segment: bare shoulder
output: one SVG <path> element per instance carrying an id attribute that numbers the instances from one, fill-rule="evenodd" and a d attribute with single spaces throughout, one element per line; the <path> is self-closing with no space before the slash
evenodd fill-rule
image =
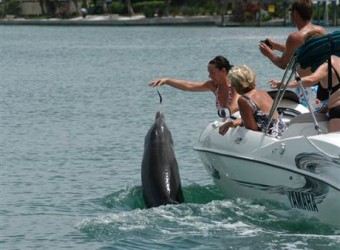
<path id="1" fill-rule="evenodd" d="M 310 32 L 312 32 L 318 35 L 326 34 L 326 30 L 321 26 L 312 24 L 308 25 L 307 24 L 304 28 L 299 31 L 304 38 L 306 34 Z"/>
<path id="2" fill-rule="evenodd" d="M 336 56 L 337 55 L 332 55 L 331 57 L 331 61 L 333 66 L 337 72 L 339 75 L 340 73 L 340 57 Z"/>
<path id="3" fill-rule="evenodd" d="M 251 106 L 250 105 L 248 101 L 243 97 L 245 96 L 240 96 L 237 101 L 240 108 L 240 109 L 247 107 Z"/>
<path id="4" fill-rule="evenodd" d="M 312 30 L 318 31 L 323 34 L 326 34 L 326 29 L 325 31 L 324 27 L 317 25 L 312 25 Z"/>
<path id="5" fill-rule="evenodd" d="M 202 88 L 203 87 L 209 90 L 214 91 L 215 91 L 217 87 L 215 86 L 212 80 L 208 80 L 206 81 L 202 84 Z"/>
<path id="6" fill-rule="evenodd" d="M 303 32 L 299 31 L 292 33 L 288 36 L 286 44 L 286 46 L 295 47 L 300 46 L 304 41 L 304 37 L 303 39 L 304 35 Z"/>
<path id="7" fill-rule="evenodd" d="M 254 112 L 254 109 L 252 105 L 242 96 L 241 95 L 238 99 L 238 103 L 239 109 L 241 113 L 241 117 L 243 115 L 248 116 Z"/>
<path id="8" fill-rule="evenodd" d="M 259 104 L 260 107 L 262 103 L 267 103 L 271 101 L 272 101 L 272 99 L 269 94 L 268 94 L 266 90 L 259 90 L 259 88 L 256 92 L 256 93 L 253 97 L 254 101 Z"/>
<path id="9" fill-rule="evenodd" d="M 332 63 L 333 61 L 337 64 L 335 65 L 340 67 L 340 57 L 335 55 L 332 55 L 331 57 Z"/>

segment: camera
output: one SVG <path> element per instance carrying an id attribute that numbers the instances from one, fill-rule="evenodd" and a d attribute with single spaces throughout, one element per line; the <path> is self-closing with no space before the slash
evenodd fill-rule
<path id="1" fill-rule="evenodd" d="M 272 46 L 267 38 L 266 40 L 262 40 L 261 43 L 265 43 L 267 46 L 271 48 Z"/>

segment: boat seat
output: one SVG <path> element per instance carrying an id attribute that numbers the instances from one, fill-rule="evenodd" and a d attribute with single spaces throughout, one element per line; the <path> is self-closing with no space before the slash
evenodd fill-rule
<path id="1" fill-rule="evenodd" d="M 314 123 L 314 121 L 312 115 L 309 113 L 306 113 L 293 117 L 288 125 L 292 125 L 294 123 Z M 315 117 L 318 122 L 327 121 L 328 121 L 328 118 L 324 113 L 314 112 Z"/>
<path id="2" fill-rule="evenodd" d="M 309 113 L 305 113 L 292 118 L 288 124 L 288 128 L 284 133 L 282 137 L 282 138 L 286 138 L 296 136 L 305 135 L 307 136 L 316 135 L 319 133 L 315 128 L 315 124 L 311 114 Z M 322 133 L 327 133 L 328 131 L 328 118 L 325 114 L 316 112 L 314 112 L 316 120 L 317 120 L 320 130 L 321 128 Z"/>
<path id="3" fill-rule="evenodd" d="M 300 103 L 298 96 L 292 91 L 290 90 L 286 90 L 283 96 L 283 99 L 287 99 L 294 102 L 298 104 Z M 271 97 L 274 101 L 278 91 L 276 90 L 269 90 L 271 91 L 267 91 L 267 92 Z"/>

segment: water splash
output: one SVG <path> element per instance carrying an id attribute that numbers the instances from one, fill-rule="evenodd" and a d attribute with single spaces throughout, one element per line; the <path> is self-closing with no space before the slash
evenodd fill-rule
<path id="1" fill-rule="evenodd" d="M 177 205 L 170 205 L 147 209 L 142 199 L 142 188 L 138 186 L 121 190 L 105 196 L 102 200 L 102 205 L 112 209 L 112 213 L 106 214 L 92 218 L 86 218 L 75 226 L 91 237 L 107 243 L 110 247 L 114 246 L 114 249 L 150 249 L 150 246 L 157 249 L 175 249 L 186 248 L 205 249 L 209 248 L 220 249 L 226 246 L 237 248 L 241 239 L 246 245 L 255 247 L 251 249 L 288 249 L 287 243 L 293 248 L 298 249 L 309 244 L 309 242 L 324 249 L 332 249 L 328 246 L 340 243 L 339 232 L 331 228 L 314 221 L 303 220 L 298 217 L 290 217 L 284 218 L 285 208 L 276 203 L 261 201 L 253 201 L 242 199 L 236 199 L 232 200 L 224 199 L 213 185 L 201 186 L 194 184 L 183 188 L 185 199 L 185 203 Z M 256 241 L 260 237 L 262 242 Z M 297 240 L 292 242 L 292 238 Z"/>

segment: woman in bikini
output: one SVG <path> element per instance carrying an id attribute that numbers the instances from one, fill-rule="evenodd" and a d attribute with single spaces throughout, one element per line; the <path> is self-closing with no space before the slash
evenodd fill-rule
<path id="1" fill-rule="evenodd" d="M 340 131 L 340 57 L 336 56 L 337 55 L 332 55 L 330 60 L 331 64 L 332 78 L 332 83 L 331 90 L 329 94 L 328 105 L 328 114 L 329 118 L 328 127 L 328 132 L 333 132 Z M 320 65 L 311 75 L 305 76 L 301 78 L 302 85 L 306 88 L 314 85 L 319 82 L 320 82 L 319 88 L 328 89 L 328 60 Z M 288 83 L 288 87 L 297 88 L 299 83 L 295 80 Z M 271 83 L 271 88 L 278 88 L 280 84 L 279 82 Z"/>
<path id="2" fill-rule="evenodd" d="M 219 116 L 225 120 L 225 114 L 222 109 L 229 108 L 231 113 L 232 114 L 238 111 L 237 100 L 239 96 L 235 90 L 231 86 L 227 76 L 232 66 L 226 58 L 222 56 L 217 56 L 209 62 L 207 68 L 209 75 L 210 80 L 203 82 L 194 82 L 185 80 L 181 80 L 170 78 L 162 78 L 149 83 L 149 86 L 153 87 L 160 86 L 165 84 L 178 89 L 186 91 L 199 92 L 207 91 L 211 91 L 215 95 L 216 101 L 216 106 Z"/>
<path id="3" fill-rule="evenodd" d="M 219 133 L 223 135 L 227 132 L 230 127 L 243 126 L 251 130 L 264 132 L 268 125 L 269 129 L 268 134 L 274 137 L 281 137 L 286 128 L 286 124 L 279 118 L 279 114 L 275 112 L 271 121 L 268 116 L 274 101 L 265 90 L 258 90 L 256 87 L 256 75 L 251 69 L 246 66 L 241 66 L 231 69 L 228 76 L 232 86 L 240 96 L 238 100 L 238 104 L 241 118 L 224 123 L 219 129 Z"/>

